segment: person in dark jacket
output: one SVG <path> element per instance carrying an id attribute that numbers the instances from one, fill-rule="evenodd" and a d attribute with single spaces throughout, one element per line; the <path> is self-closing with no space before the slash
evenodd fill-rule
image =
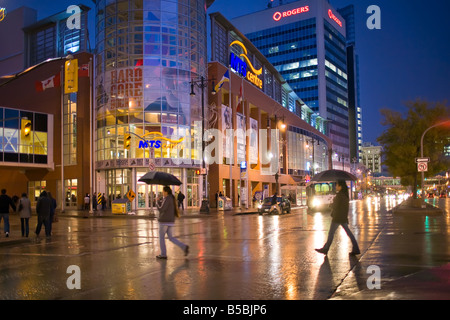
<path id="1" fill-rule="evenodd" d="M 9 217 L 9 206 L 10 208 L 10 205 L 14 212 L 15 210 L 16 212 L 16 207 L 14 203 L 11 198 L 7 195 L 6 194 L 6 189 L 2 189 L 1 191 L 0 200 L 0 223 L 3 218 L 4 222 L 4 227 L 5 237 L 9 237 L 10 228 Z"/>
<path id="2" fill-rule="evenodd" d="M 169 240 L 181 248 L 184 252 L 186 257 L 189 251 L 189 246 L 183 243 L 173 236 L 172 233 L 175 221 L 175 217 L 178 216 L 177 211 L 178 210 L 176 200 L 174 196 L 170 187 L 166 186 L 163 189 L 163 198 L 161 204 L 157 206 L 160 213 L 158 220 L 159 222 L 159 233 L 161 253 L 160 255 L 156 256 L 159 259 L 167 259 L 166 251 L 165 238 L 166 233 L 169 238 Z"/>
<path id="3" fill-rule="evenodd" d="M 57 204 L 56 199 L 52 197 L 51 193 L 49 192 L 48 191 L 47 196 L 51 201 L 51 205 L 49 223 L 49 228 L 50 236 L 52 233 L 52 225 L 54 221 L 58 221 L 55 219 L 55 215 Z"/>
<path id="4" fill-rule="evenodd" d="M 183 202 L 185 198 L 184 194 L 180 190 L 177 196 L 178 204 L 178 208 L 182 208 L 183 211 L 184 209 L 184 204 Z"/>
<path id="5" fill-rule="evenodd" d="M 51 234 L 50 228 L 50 218 L 52 203 L 51 199 L 47 196 L 47 193 L 48 192 L 45 191 L 41 192 L 40 197 L 36 205 L 36 210 L 38 218 L 38 222 L 35 233 L 37 233 L 36 234 L 38 238 L 42 227 L 43 223 L 45 227 L 46 238 L 50 238 Z"/>
<path id="6" fill-rule="evenodd" d="M 346 182 L 343 180 L 338 180 L 336 186 L 337 193 L 333 201 L 331 214 L 332 220 L 326 244 L 320 249 L 314 249 L 318 252 L 323 254 L 327 254 L 333 240 L 335 232 L 340 225 L 343 227 L 346 233 L 352 242 L 353 248 L 350 254 L 354 255 L 356 254 L 360 254 L 360 250 L 357 242 L 353 234 L 348 226 L 348 221 L 349 199 L 348 188 Z"/>

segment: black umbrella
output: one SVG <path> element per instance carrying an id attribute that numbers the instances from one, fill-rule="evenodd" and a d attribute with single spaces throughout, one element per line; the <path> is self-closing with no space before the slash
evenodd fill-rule
<path id="1" fill-rule="evenodd" d="M 156 171 L 152 171 L 147 173 L 138 180 L 144 182 L 146 182 L 144 183 L 155 185 L 181 185 L 182 183 L 178 178 L 173 175 L 169 173 Z"/>
<path id="2" fill-rule="evenodd" d="M 334 170 L 326 170 L 319 173 L 314 176 L 310 181 L 313 182 L 334 181 L 341 180 L 350 181 L 354 181 L 358 179 L 352 174 L 346 171 L 332 169 Z"/>

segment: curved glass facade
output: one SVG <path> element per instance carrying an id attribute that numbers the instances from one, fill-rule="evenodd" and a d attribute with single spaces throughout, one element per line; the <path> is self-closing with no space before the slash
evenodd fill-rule
<path id="1" fill-rule="evenodd" d="M 176 148 L 167 141 L 163 141 L 161 148 L 155 148 L 154 159 L 196 159 L 200 157 L 195 147 L 194 138 L 201 116 L 201 97 L 200 92 L 194 97 L 190 96 L 190 81 L 198 79 L 202 76 L 206 77 L 206 9 L 204 0 L 181 0 L 177 1 L 149 0 L 98 0 L 96 4 L 96 40 L 97 44 L 96 75 L 97 131 L 96 161 L 120 159 L 149 158 L 148 148 L 139 147 L 139 141 L 146 141 L 153 132 L 157 132 L 168 138 L 175 140 L 184 138 L 183 143 Z M 130 148 L 125 149 L 123 139 L 126 132 L 133 132 Z"/>
<path id="2" fill-rule="evenodd" d="M 206 78 L 207 64 L 206 33 L 206 0 L 96 0 L 96 46 L 97 50 L 95 64 L 96 98 L 96 148 L 95 153 L 96 167 L 101 173 L 99 189 L 113 199 L 132 189 L 138 194 L 138 207 L 147 207 L 151 205 L 145 194 L 152 192 L 137 181 L 148 169 L 151 162 L 161 171 L 168 170 L 183 180 L 183 191 L 191 200 L 190 206 L 198 206 L 197 188 L 199 188 L 197 178 L 193 175 L 194 169 L 200 167 L 201 149 L 201 141 L 199 137 L 202 117 L 201 90 L 197 88 L 195 97 L 190 95 L 190 82 L 199 80 L 201 76 Z M 174 169 L 181 164 L 182 170 Z M 128 134 L 130 139 L 125 141 Z"/>

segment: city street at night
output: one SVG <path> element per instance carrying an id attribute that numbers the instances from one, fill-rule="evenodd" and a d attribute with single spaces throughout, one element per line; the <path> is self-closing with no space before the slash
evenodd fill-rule
<path id="1" fill-rule="evenodd" d="M 420 214 L 393 215 L 389 210 L 399 202 L 388 198 L 368 198 L 350 202 L 349 225 L 360 245 L 361 255 L 350 256 L 351 244 L 343 229 L 339 228 L 327 257 L 314 251 L 325 243 L 331 219 L 329 213 L 307 213 L 306 208 L 296 208 L 292 213 L 279 216 L 251 214 L 237 215 L 230 212 L 201 215 L 196 212 L 189 212 L 177 220 L 173 235 L 191 247 L 188 257 L 167 239 L 168 260 L 159 260 L 154 257 L 159 254 L 158 223 L 156 219 L 145 216 L 112 215 L 86 218 L 71 216 L 67 213 L 59 217 L 59 221 L 53 224 L 53 236 L 48 240 L 41 234 L 40 240 L 36 240 L 34 232 L 36 217 L 30 219 L 30 238 L 21 238 L 19 217 L 11 214 L 11 233 L 9 238 L 0 238 L 0 299 L 42 299 L 85 300 L 98 299 L 143 300 L 247 300 L 406 299 L 450 299 L 450 257 L 449 237 L 450 227 L 450 199 L 434 199 L 435 204 L 447 211 L 443 215 L 427 216 Z M 77 274 L 79 288 L 71 287 Z"/>

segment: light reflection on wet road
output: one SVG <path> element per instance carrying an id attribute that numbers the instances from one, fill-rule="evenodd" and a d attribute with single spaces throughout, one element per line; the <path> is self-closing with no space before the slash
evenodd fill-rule
<path id="1" fill-rule="evenodd" d="M 169 260 L 165 261 L 156 260 L 155 255 L 159 254 L 158 225 L 156 220 L 117 218 L 61 218 L 54 226 L 54 235 L 51 240 L 20 239 L 20 223 L 17 216 L 11 216 L 12 234 L 10 239 L 0 238 L 0 299 L 233 299 L 327 299 L 333 297 L 343 298 L 366 288 L 368 265 L 379 265 L 383 271 L 383 280 L 389 281 L 425 268 L 450 263 L 449 234 L 449 214 L 439 217 L 393 217 L 388 210 L 398 203 L 390 199 L 369 199 L 351 202 L 349 218 L 350 225 L 360 246 L 362 254 L 356 257 L 349 256 L 351 244 L 343 229 L 339 228 L 327 258 L 313 251 L 325 243 L 330 221 L 329 212 L 307 214 L 305 209 L 298 209 L 291 214 L 280 216 L 242 215 L 236 216 L 222 215 L 211 217 L 178 219 L 174 234 L 181 240 L 190 245 L 190 254 L 186 259 L 180 250 L 167 240 Z M 66 282 L 69 275 L 66 271 L 69 265 L 78 265 L 81 271 L 81 289 L 67 289 Z M 442 199 L 438 205 L 450 209 L 450 199 Z M 34 216 L 30 226 L 36 226 Z"/>

